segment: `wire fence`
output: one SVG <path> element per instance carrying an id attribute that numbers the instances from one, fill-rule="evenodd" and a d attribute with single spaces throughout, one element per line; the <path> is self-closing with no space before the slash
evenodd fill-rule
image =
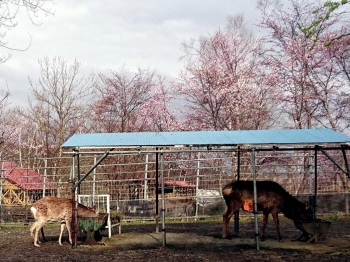
<path id="1" fill-rule="evenodd" d="M 154 219 L 160 212 L 160 206 L 156 203 L 158 194 L 158 204 L 161 201 L 160 186 L 160 177 L 163 176 L 165 188 L 165 213 L 168 218 L 179 219 L 198 218 L 212 216 L 221 216 L 225 209 L 225 205 L 221 195 L 221 188 L 227 183 L 238 178 L 244 180 L 252 179 L 252 152 L 212 152 L 208 150 L 176 150 L 156 153 L 148 151 L 111 154 L 101 162 L 79 186 L 78 193 L 85 195 L 109 195 L 111 212 L 116 210 L 122 213 L 124 219 Z M 80 153 L 78 162 L 76 156 L 57 158 L 0 160 L 0 223 L 27 222 L 31 217 L 29 209 L 33 202 L 45 196 L 72 197 L 72 186 L 88 172 L 101 157 L 101 152 Z M 307 200 L 309 196 L 314 194 L 316 185 L 318 197 L 318 212 L 327 213 L 349 213 L 348 199 L 349 185 L 347 176 L 331 161 L 323 154 L 317 154 L 317 169 L 315 169 L 315 154 L 313 149 L 300 151 L 256 152 L 256 172 L 258 180 L 272 180 L 280 184 L 290 193 L 300 199 Z M 331 158 L 345 170 L 345 162 L 341 151 L 328 151 Z M 317 182 L 315 185 L 315 172 L 317 172 Z"/>

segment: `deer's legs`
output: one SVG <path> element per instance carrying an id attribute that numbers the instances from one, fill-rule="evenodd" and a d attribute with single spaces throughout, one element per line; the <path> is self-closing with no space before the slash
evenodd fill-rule
<path id="1" fill-rule="evenodd" d="M 30 233 L 33 238 L 34 238 L 35 230 L 35 229 L 37 222 L 34 222 L 31 227 L 30 229 Z"/>
<path id="2" fill-rule="evenodd" d="M 263 223 L 262 228 L 260 234 L 260 239 L 263 240 L 265 239 L 265 232 L 266 226 L 268 222 L 268 220 L 269 212 L 265 211 L 263 211 Z"/>
<path id="3" fill-rule="evenodd" d="M 229 222 L 235 211 L 239 210 L 239 208 L 241 208 L 243 204 L 243 202 L 238 195 L 233 193 L 234 194 L 232 194 L 228 196 L 224 196 L 226 202 L 227 208 L 226 212 L 223 215 L 223 231 L 222 238 L 228 238 L 230 235 Z"/>
<path id="4" fill-rule="evenodd" d="M 63 233 L 65 226 L 65 222 L 61 222 L 61 229 L 59 239 L 58 243 L 59 241 L 59 245 L 63 246 L 62 245 L 62 242 L 61 241 Z M 69 236 L 69 240 L 71 243 L 70 235 L 70 233 Z M 69 229 L 68 232 L 69 233 Z"/>
<path id="5" fill-rule="evenodd" d="M 68 233 L 69 239 L 70 244 L 72 244 L 71 231 L 71 220 L 66 220 L 64 225 L 63 223 L 63 228 L 61 223 L 61 231 L 62 233 L 62 227 L 63 229 L 65 224 L 66 225 Z"/>
<path id="6" fill-rule="evenodd" d="M 34 244 L 35 246 L 37 242 L 38 243 L 39 245 L 41 242 L 40 243 L 39 238 L 36 243 L 35 241 L 35 236 L 37 229 L 36 229 L 38 224 L 37 220 L 36 222 L 34 222 L 30 229 L 30 233 L 33 238 L 34 242 Z"/>
<path id="7" fill-rule="evenodd" d="M 34 246 L 39 247 L 40 247 L 39 243 L 39 237 L 38 239 L 39 232 L 46 222 L 46 220 L 38 220 L 38 221 L 33 224 L 35 224 L 36 224 L 34 230 L 35 231 L 34 234 Z M 32 226 L 33 227 L 34 225 Z"/>
<path id="8" fill-rule="evenodd" d="M 280 232 L 279 223 L 278 212 L 274 212 L 273 210 L 272 214 L 275 225 L 276 226 L 277 240 L 281 241 L 281 237 Z"/>
<path id="9" fill-rule="evenodd" d="M 229 223 L 230 219 L 232 216 L 234 212 L 228 208 L 227 207 L 227 211 L 223 214 L 223 231 L 222 238 L 228 238 L 230 234 L 229 233 L 230 229 L 229 231 Z"/>
<path id="10" fill-rule="evenodd" d="M 46 242 L 47 242 L 46 238 L 45 238 L 43 226 L 40 231 L 41 231 L 43 241 Z M 39 242 L 40 244 L 40 241 Z"/>

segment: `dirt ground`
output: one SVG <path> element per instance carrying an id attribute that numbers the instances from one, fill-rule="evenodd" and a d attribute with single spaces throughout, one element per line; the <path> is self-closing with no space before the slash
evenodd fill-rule
<path id="1" fill-rule="evenodd" d="M 269 221 L 265 241 L 259 241 L 260 250 L 257 250 L 254 235 L 254 220 L 240 222 L 240 237 L 234 236 L 230 239 L 221 239 L 222 226 L 220 221 L 210 222 L 166 223 L 166 246 L 163 248 L 163 234 L 160 227 L 157 234 L 155 224 L 122 224 L 122 234 L 114 234 L 111 238 L 103 237 L 99 245 L 81 245 L 79 240 L 77 248 L 73 248 L 67 241 L 68 237 L 66 231 L 63 240 L 63 246 L 59 246 L 58 242 L 59 230 L 59 225 L 45 226 L 45 232 L 48 242 L 42 243 L 40 248 L 34 247 L 29 231 L 30 225 L 16 228 L 0 225 L 0 261 L 136 261 L 265 261 L 350 261 L 350 217 L 332 220 L 328 219 L 332 222 L 331 227 L 324 239 L 316 244 L 299 241 L 294 241 L 302 234 L 290 220 L 280 220 L 280 226 L 283 239 L 280 243 L 275 238 L 276 234 L 273 221 Z M 231 223 L 231 231 L 233 234 L 233 223 Z"/>

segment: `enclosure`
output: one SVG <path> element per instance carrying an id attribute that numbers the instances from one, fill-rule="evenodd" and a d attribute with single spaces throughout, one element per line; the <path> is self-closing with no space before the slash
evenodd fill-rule
<path id="1" fill-rule="evenodd" d="M 90 206 L 96 204 L 102 213 L 109 213 L 108 230 L 115 224 L 124 224 L 126 232 L 129 227 L 127 222 L 136 221 L 149 222 L 146 235 L 124 235 L 112 236 L 109 231 L 107 245 L 110 250 L 114 250 L 125 237 L 128 242 L 126 249 L 135 250 L 135 240 L 150 237 L 151 245 L 160 245 L 160 235 L 155 229 L 153 221 L 158 222 L 160 212 L 168 221 L 199 221 L 210 218 L 219 221 L 225 209 L 220 189 L 229 181 L 239 179 L 273 180 L 279 183 L 290 193 L 300 199 L 308 199 L 313 201 L 312 205 L 318 215 L 337 215 L 341 213 L 347 215 L 349 211 L 348 196 L 349 188 L 348 179 L 349 169 L 347 161 L 348 151 L 347 143 L 335 144 L 322 142 L 322 147 L 317 144 L 288 144 L 281 147 L 269 144 L 269 147 L 246 147 L 227 145 L 213 145 L 199 146 L 187 145 L 152 147 L 118 147 L 70 148 L 62 158 L 6 160 L 1 161 L 1 181 L 0 185 L 1 203 L 1 223 L 9 224 L 15 222 L 26 225 L 30 223 L 31 218 L 28 211 L 32 203 L 44 196 L 51 195 L 70 198 L 75 194 L 80 202 Z M 183 235 L 178 235 L 185 224 L 167 228 L 171 240 L 170 245 L 176 246 L 186 241 L 185 248 L 196 252 L 214 246 L 218 249 L 234 248 L 233 256 L 243 241 L 225 242 L 219 237 L 221 233 L 221 222 L 204 225 L 190 225 L 190 229 L 198 228 L 195 234 L 190 234 L 189 228 L 184 229 L 187 233 Z M 252 248 L 250 241 L 254 239 L 253 226 L 249 224 L 244 233 L 252 233 L 243 249 L 244 253 Z M 342 249 L 350 247 L 344 227 L 340 241 Z M 296 238 L 300 233 L 293 225 L 286 236 Z M 215 249 L 210 254 L 213 259 L 223 258 Z M 176 261 L 177 254 L 172 253 L 165 255 Z M 80 251 L 73 256 L 66 259 L 75 259 L 82 256 Z M 143 226 L 139 224 L 133 231 L 140 233 Z M 243 211 L 241 215 L 251 218 L 253 214 Z M 101 254 L 101 249 L 93 249 L 106 260 L 110 259 Z M 162 241 L 165 248 L 165 228 L 162 228 L 163 236 Z M 295 252 L 289 239 L 287 249 Z M 136 244 L 136 249 L 151 248 Z M 186 257 L 180 247 L 181 260 Z M 334 234 L 333 230 L 338 227 L 333 226 L 329 234 Z M 17 254 L 8 246 L 7 251 Z M 280 252 L 272 252 L 272 258 Z M 348 137 L 343 137 L 344 141 L 350 141 Z M 271 259 L 270 252 L 265 259 Z M 204 239 L 210 242 L 201 244 Z M 305 260 L 305 255 L 298 258 Z M 260 248 L 266 248 L 263 243 Z"/>
<path id="2" fill-rule="evenodd" d="M 234 149 L 230 147 L 210 148 L 191 147 L 163 148 L 155 150 L 122 149 L 111 151 L 96 167 L 91 169 L 107 151 L 99 149 L 90 150 L 77 155 L 75 151 L 67 151 L 66 156 L 61 158 L 2 160 L 0 185 L 1 203 L 1 223 L 24 222 L 30 220 L 29 208 L 34 201 L 44 196 L 72 197 L 72 186 L 86 174 L 91 172 L 78 187 L 79 195 L 108 195 L 110 200 L 110 213 L 118 212 L 122 221 L 139 220 L 154 220 L 160 213 L 161 192 L 159 179 L 162 174 L 165 187 L 165 217 L 172 220 L 221 216 L 225 209 L 225 205 L 221 196 L 221 188 L 228 182 L 235 179 L 252 179 L 253 158 L 252 152 Z M 290 193 L 300 199 L 308 199 L 317 192 L 317 212 L 321 214 L 340 213 L 349 214 L 348 196 L 349 188 L 348 177 L 342 170 L 346 170 L 346 162 L 343 154 L 349 155 L 348 150 L 325 149 L 327 155 L 318 153 L 316 163 L 315 158 L 316 150 L 312 147 L 307 149 L 289 150 L 259 151 L 255 152 L 255 169 L 258 180 L 273 180 L 279 183 Z M 21 201 L 15 201 L 18 195 L 23 196 Z M 241 215 L 250 215 L 244 211 Z M 38 173 L 41 179 L 36 178 Z M 8 165 L 9 162 L 17 164 Z"/>

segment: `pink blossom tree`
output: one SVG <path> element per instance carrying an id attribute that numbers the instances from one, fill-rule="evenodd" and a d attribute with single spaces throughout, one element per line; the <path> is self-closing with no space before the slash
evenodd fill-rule
<path id="1" fill-rule="evenodd" d="M 350 107 L 348 102 L 350 93 L 348 81 L 346 77 L 348 64 L 348 48 L 343 45 L 348 39 L 347 35 L 329 45 L 324 45 L 339 34 L 337 27 L 342 28 L 338 20 L 332 18 L 322 21 L 322 25 L 317 32 L 317 41 L 304 29 L 314 21 L 318 19 L 318 14 L 313 12 L 318 6 L 313 2 L 302 0 L 292 0 L 288 2 L 289 6 L 276 5 L 266 13 L 269 1 L 260 1 L 260 8 L 262 15 L 260 26 L 266 29 L 267 33 L 264 39 L 267 49 L 264 55 L 266 63 L 277 80 L 275 88 L 280 90 L 279 95 L 276 99 L 276 110 L 280 110 L 284 123 L 283 127 L 292 128 L 331 128 L 338 131 L 342 131 L 349 126 L 348 114 Z M 300 163 L 303 167 L 303 183 L 298 184 L 303 185 L 308 178 L 312 160 L 306 150 Z"/>
<path id="2" fill-rule="evenodd" d="M 17 114 L 17 109 L 11 108 L 9 104 L 7 103 L 7 99 L 10 94 L 9 92 L 5 92 L 0 102 L 0 120 L 1 124 L 0 129 L 0 159 L 16 159 L 20 161 L 20 165 L 22 165 L 21 158 L 35 157 L 39 157 L 43 155 L 42 152 L 44 146 L 41 141 L 38 137 L 38 125 L 30 120 Z"/>
<path id="3" fill-rule="evenodd" d="M 1 92 L 0 101 L 0 155 L 0 159 L 11 157 L 16 151 L 16 145 L 18 140 L 18 136 L 20 131 L 14 118 L 9 107 L 8 100 L 8 96 L 11 94 L 7 91 Z"/>
<path id="4" fill-rule="evenodd" d="M 193 44 L 183 46 L 186 52 L 184 69 L 180 72 L 179 81 L 175 85 L 176 92 L 187 102 L 184 111 L 186 129 L 203 130 L 231 130 L 268 128 L 273 118 L 270 99 L 274 96 L 272 87 L 273 79 L 267 74 L 261 58 L 262 47 L 258 38 L 254 38 L 245 26 L 243 16 L 239 15 L 229 20 L 226 30 L 219 30 L 212 35 L 200 38 L 197 46 Z"/>
<path id="5" fill-rule="evenodd" d="M 302 0 L 290 0 L 291 7 L 275 6 L 272 12 L 266 14 L 265 9 L 261 8 L 263 16 L 260 26 L 268 30 L 268 33 L 264 40 L 269 48 L 265 54 L 266 62 L 269 66 L 271 73 L 275 75 L 278 80 L 275 87 L 281 90 L 278 98 L 280 106 L 279 108 L 284 116 L 286 125 L 296 128 L 307 128 L 326 127 L 341 131 L 346 126 L 344 113 L 348 110 L 342 101 L 349 95 L 348 85 L 344 88 L 344 79 L 340 77 L 343 73 L 335 57 L 337 46 L 334 46 L 332 51 L 323 44 L 334 36 L 333 26 L 337 21 L 331 19 L 323 23 L 322 34 L 319 35 L 321 41 L 315 42 L 309 38 L 303 28 L 316 18 L 313 12 L 315 8 L 315 4 Z"/>
<path id="6" fill-rule="evenodd" d="M 95 131 L 100 132 L 127 132 L 150 131 L 164 131 L 172 129 L 176 125 L 176 121 L 168 107 L 172 98 L 167 94 L 163 79 L 152 71 L 140 69 L 133 73 L 124 66 L 120 70 L 112 71 L 107 75 L 100 74 L 101 81 L 96 90 L 97 99 L 92 107 L 93 117 L 93 122 L 95 126 Z"/>
<path id="7" fill-rule="evenodd" d="M 142 104 L 139 116 L 137 122 L 138 129 L 144 131 L 178 131 L 182 129 L 181 125 L 178 120 L 175 116 L 176 112 L 175 105 L 175 99 L 169 92 L 166 88 L 165 83 L 165 79 L 158 75 L 156 83 L 151 92 L 151 97 L 146 101 Z"/>

